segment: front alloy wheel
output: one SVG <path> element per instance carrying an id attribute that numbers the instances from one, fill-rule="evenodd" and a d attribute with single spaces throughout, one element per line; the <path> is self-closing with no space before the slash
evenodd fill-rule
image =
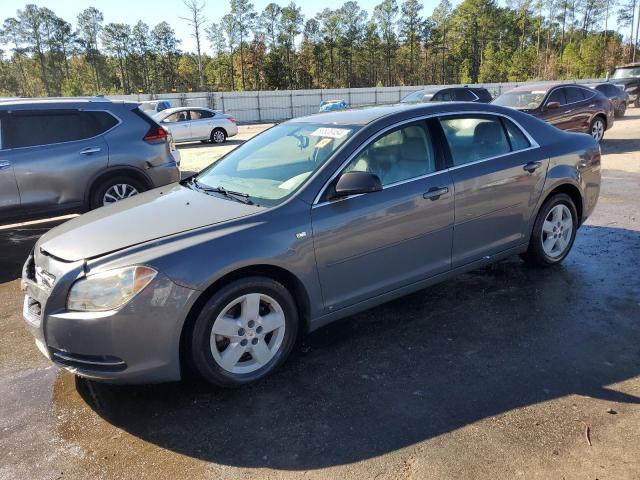
<path id="1" fill-rule="evenodd" d="M 209 299 L 197 316 L 190 335 L 191 364 L 200 376 L 212 384 L 227 387 L 239 386 L 265 377 L 283 363 L 293 347 L 297 336 L 298 326 L 297 306 L 292 295 L 286 287 L 279 282 L 270 278 L 255 276 L 236 280 L 221 288 Z"/>
<path id="2" fill-rule="evenodd" d="M 120 183 L 112 185 L 104 194 L 103 199 L 103 205 L 105 206 L 136 195 L 139 193 L 136 187 L 132 185 L 125 183 Z"/>

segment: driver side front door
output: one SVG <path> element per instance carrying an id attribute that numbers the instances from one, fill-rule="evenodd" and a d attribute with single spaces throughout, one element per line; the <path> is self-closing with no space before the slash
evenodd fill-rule
<path id="1" fill-rule="evenodd" d="M 453 187 L 449 173 L 436 160 L 436 152 L 426 122 L 420 121 L 392 129 L 378 136 L 360 150 L 340 172 L 353 171 L 368 171 L 379 176 L 383 186 L 383 191 L 331 200 L 324 197 L 312 207 L 312 223 L 317 266 L 327 312 L 331 312 L 419 281 L 450 269 L 454 214 L 453 199 Z M 338 173 L 327 189 L 340 177 Z"/>

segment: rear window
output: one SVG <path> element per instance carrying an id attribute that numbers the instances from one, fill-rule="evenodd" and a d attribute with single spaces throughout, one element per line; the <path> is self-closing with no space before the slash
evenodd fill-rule
<path id="1" fill-rule="evenodd" d="M 114 127 L 119 122 L 116 118 L 106 112 L 67 110 L 40 111 L 16 112 L 11 113 L 6 132 L 7 148 L 17 148 L 53 144 L 80 140 L 90 138 L 101 134 Z"/>

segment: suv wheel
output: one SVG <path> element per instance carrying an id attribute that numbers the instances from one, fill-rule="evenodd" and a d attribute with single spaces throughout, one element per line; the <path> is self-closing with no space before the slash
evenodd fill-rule
<path id="1" fill-rule="evenodd" d="M 571 198 L 565 194 L 555 194 L 545 202 L 539 212 L 535 223 L 527 252 L 521 255 L 522 259 L 529 264 L 546 267 L 560 263 L 569 253 L 574 242 L 578 225 L 578 219 L 576 207 Z"/>
<path id="2" fill-rule="evenodd" d="M 214 130 L 213 130 L 210 136 L 211 142 L 217 144 L 224 143 L 226 140 L 226 132 L 222 129 L 218 128 Z"/>
<path id="3" fill-rule="evenodd" d="M 102 207 L 136 195 L 146 190 L 145 186 L 137 180 L 129 177 L 123 177 L 119 176 L 110 178 L 101 183 L 94 191 L 91 200 L 91 209 Z"/>
<path id="4" fill-rule="evenodd" d="M 224 387 L 235 387 L 258 380 L 268 375 L 284 362 L 292 349 L 297 336 L 298 326 L 298 317 L 296 305 L 292 296 L 286 288 L 278 282 L 266 277 L 250 277 L 232 282 L 218 291 L 205 305 L 195 321 L 190 342 L 191 353 L 190 358 L 195 369 L 207 382 Z"/>

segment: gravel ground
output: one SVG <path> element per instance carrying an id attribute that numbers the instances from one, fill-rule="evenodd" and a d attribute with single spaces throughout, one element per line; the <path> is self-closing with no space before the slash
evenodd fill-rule
<path id="1" fill-rule="evenodd" d="M 313 479 L 449 478 L 480 479 L 640 479 L 640 468 L 640 199 L 640 111 L 633 109 L 608 132 L 604 144 L 602 193 L 596 211 L 579 233 L 573 251 L 561 267 L 543 271 L 527 268 L 516 258 L 468 274 L 334 324 L 312 334 L 281 371 L 258 385 L 225 392 L 196 382 L 120 388 L 81 380 L 50 365 L 38 352 L 21 321 L 20 266 L 36 239 L 56 222 L 0 228 L 0 479 L 308 478 Z M 196 172 L 234 145 L 220 146 L 194 144 L 181 147 L 184 169 Z M 248 138 L 262 127 L 241 127 L 239 140 Z"/>

